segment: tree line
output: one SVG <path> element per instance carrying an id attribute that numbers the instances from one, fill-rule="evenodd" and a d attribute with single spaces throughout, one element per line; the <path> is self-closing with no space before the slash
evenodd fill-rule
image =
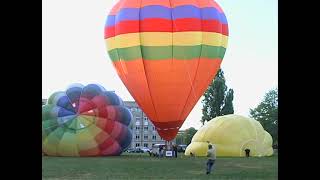
<path id="1" fill-rule="evenodd" d="M 202 117 L 200 121 L 203 125 L 207 122 L 211 120 L 216 117 L 234 113 L 233 98 L 234 100 L 234 90 L 230 88 L 226 85 L 226 80 L 224 76 L 224 72 L 220 69 L 214 79 L 208 87 L 204 94 L 204 98 L 202 101 L 203 106 L 202 111 Z M 272 136 L 274 144 L 277 144 L 278 140 L 278 89 L 272 89 L 266 93 L 262 101 L 254 108 L 250 110 L 250 117 L 260 122 L 266 131 Z M 197 131 L 195 128 L 191 127 L 192 128 L 187 129 L 182 133 L 177 135 L 176 140 L 178 144 L 190 144 L 193 136 Z"/>

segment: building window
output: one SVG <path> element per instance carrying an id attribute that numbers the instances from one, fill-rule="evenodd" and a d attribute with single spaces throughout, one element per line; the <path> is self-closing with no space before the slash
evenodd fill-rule
<path id="1" fill-rule="evenodd" d="M 148 125 L 148 121 L 146 120 L 144 120 L 144 125 Z"/>
<path id="2" fill-rule="evenodd" d="M 140 127 L 138 126 L 136 126 L 136 130 L 140 130 Z"/>
<path id="3" fill-rule="evenodd" d="M 136 147 L 139 147 L 141 145 L 138 143 L 136 143 Z"/>
<path id="4" fill-rule="evenodd" d="M 144 119 L 144 121 L 148 121 L 148 117 L 145 116 Z"/>
<path id="5" fill-rule="evenodd" d="M 156 140 L 156 135 L 153 135 L 152 138 L 154 140 Z"/>
<path id="6" fill-rule="evenodd" d="M 144 126 L 144 130 L 147 131 L 148 130 L 148 126 Z"/>
<path id="7" fill-rule="evenodd" d="M 152 148 L 155 144 L 156 143 L 152 143 Z"/>
<path id="8" fill-rule="evenodd" d="M 136 121 L 136 125 L 139 126 L 140 125 L 140 121 Z"/>
<path id="9" fill-rule="evenodd" d="M 147 140 L 148 138 L 148 136 L 146 135 L 144 135 L 144 139 Z"/>
<path id="10" fill-rule="evenodd" d="M 155 127 L 153 125 L 153 130 L 155 130 Z"/>
<path id="11" fill-rule="evenodd" d="M 136 135 L 136 136 L 137 141 L 140 137 L 139 135 Z"/>
<path id="12" fill-rule="evenodd" d="M 148 147 L 148 143 L 144 143 L 144 147 Z"/>

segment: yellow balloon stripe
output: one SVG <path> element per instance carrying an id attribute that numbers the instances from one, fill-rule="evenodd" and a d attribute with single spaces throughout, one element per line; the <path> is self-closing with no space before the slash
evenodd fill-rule
<path id="1" fill-rule="evenodd" d="M 201 45 L 201 44 L 213 46 L 221 46 L 225 48 L 227 47 L 228 40 L 228 36 L 219 33 L 209 32 L 176 32 L 172 33 L 168 32 L 143 32 L 141 33 L 132 33 L 119 35 L 111 38 L 106 39 L 107 46 L 109 51 L 116 48 L 124 48 L 142 45 L 143 46 L 189 46 Z"/>

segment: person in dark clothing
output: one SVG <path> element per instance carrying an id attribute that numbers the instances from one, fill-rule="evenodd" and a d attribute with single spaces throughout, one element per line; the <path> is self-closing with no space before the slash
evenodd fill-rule
<path id="1" fill-rule="evenodd" d="M 250 149 L 245 149 L 246 157 L 250 157 Z"/>
<path id="2" fill-rule="evenodd" d="M 177 145 L 174 145 L 173 147 L 175 158 L 177 158 L 177 152 L 178 154 L 177 149 Z"/>
<path id="3" fill-rule="evenodd" d="M 159 157 L 162 157 L 162 151 L 163 147 L 161 145 L 159 148 Z"/>

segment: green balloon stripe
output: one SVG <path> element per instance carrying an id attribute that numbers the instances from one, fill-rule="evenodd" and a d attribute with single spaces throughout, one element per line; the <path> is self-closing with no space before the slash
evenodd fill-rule
<path id="1" fill-rule="evenodd" d="M 45 134 L 48 135 L 57 128 L 59 127 L 59 125 L 55 119 L 51 119 L 43 121 L 43 123 L 42 123 Z"/>
<path id="2" fill-rule="evenodd" d="M 73 130 L 76 130 L 77 128 L 78 119 L 76 118 L 71 121 L 72 122 L 68 125 L 68 129 L 69 128 Z"/>
<path id="3" fill-rule="evenodd" d="M 42 121 L 44 121 L 48 119 L 54 118 L 51 114 L 52 110 L 54 107 L 54 105 L 46 105 L 42 107 Z"/>
<path id="4" fill-rule="evenodd" d="M 136 46 L 127 48 L 123 48 L 115 49 L 108 51 L 110 57 L 112 61 L 117 61 L 120 59 L 126 61 L 140 59 L 142 58 L 146 60 L 154 60 L 171 59 L 171 58 L 179 60 L 187 60 L 197 58 L 201 56 L 201 58 L 218 58 L 223 59 L 226 49 L 227 48 L 214 46 L 204 45 L 198 45 L 196 46 Z"/>
<path id="5" fill-rule="evenodd" d="M 51 145 L 47 148 L 52 149 L 49 151 L 53 152 L 56 152 L 57 150 L 58 144 L 59 146 L 60 141 L 64 134 L 64 129 L 60 127 L 56 129 L 50 133 L 47 137 L 47 144 Z"/>

